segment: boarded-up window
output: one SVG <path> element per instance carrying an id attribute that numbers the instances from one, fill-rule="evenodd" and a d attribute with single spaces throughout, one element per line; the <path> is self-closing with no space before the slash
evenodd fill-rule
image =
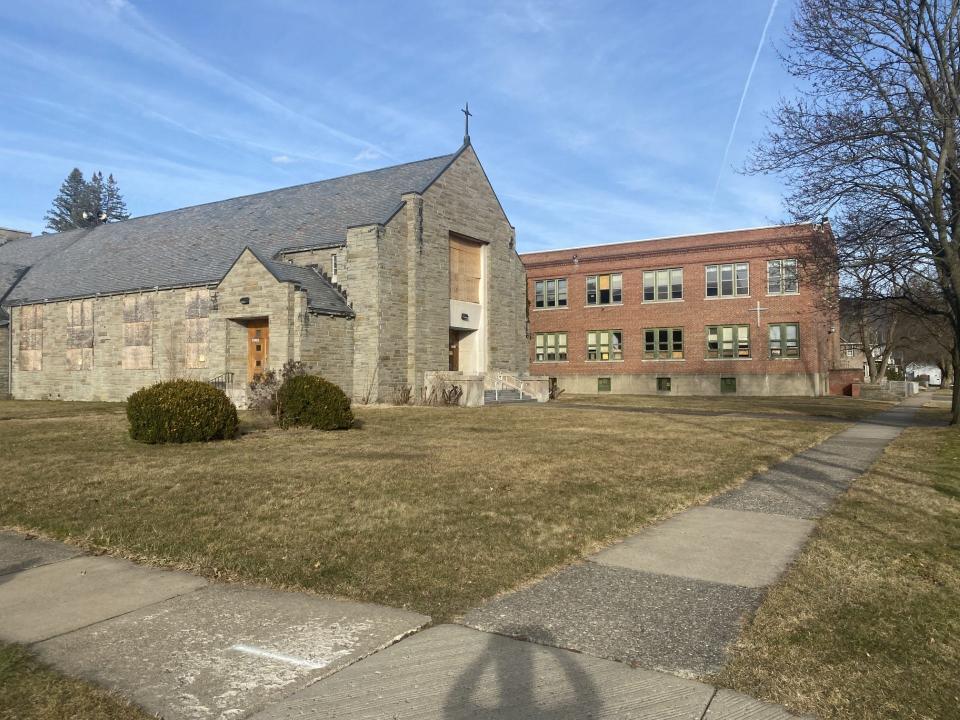
<path id="1" fill-rule="evenodd" d="M 122 353 L 122 368 L 127 369 L 148 369 L 152 367 L 152 334 L 154 299 L 154 295 L 129 295 L 124 298 L 123 319 L 123 327 L 124 345 Z"/>
<path id="2" fill-rule="evenodd" d="M 42 371 L 43 319 L 43 305 L 38 305 L 19 307 L 20 322 L 19 341 L 19 367 L 21 371 Z"/>
<path id="3" fill-rule="evenodd" d="M 478 243 L 451 236 L 449 258 L 450 268 L 450 299 L 476 303 L 480 303 L 480 294 L 482 255 L 482 245 Z"/>
<path id="4" fill-rule="evenodd" d="M 68 302 L 66 307 L 67 313 L 66 330 L 67 334 L 65 356 L 67 369 L 73 371 L 90 370 L 93 365 L 94 337 L 93 314 L 93 301 L 89 299 L 77 301 Z"/>
<path id="5" fill-rule="evenodd" d="M 208 289 L 187 290 L 185 300 L 186 304 L 185 311 L 184 331 L 185 365 L 189 368 L 206 368 L 209 345 L 209 316 L 211 304 Z"/>

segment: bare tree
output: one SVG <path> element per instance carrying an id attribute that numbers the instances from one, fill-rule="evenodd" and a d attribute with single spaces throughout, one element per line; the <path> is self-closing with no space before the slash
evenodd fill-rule
<path id="1" fill-rule="evenodd" d="M 960 351 L 955 340 L 960 334 L 960 180 L 957 163 L 957 139 L 960 128 L 960 0 L 800 0 L 784 60 L 789 71 L 803 83 L 797 98 L 781 101 L 772 116 L 772 128 L 755 152 L 748 169 L 756 172 L 784 173 L 791 189 L 786 204 L 796 219 L 818 218 L 833 212 L 840 268 L 876 267 L 878 272 L 871 291 L 881 297 L 899 299 L 926 316 L 943 316 L 952 330 L 951 360 L 955 370 L 960 367 Z M 952 423 L 960 423 L 960 386 L 954 382 Z M 934 283 L 936 297 L 914 291 Z"/>

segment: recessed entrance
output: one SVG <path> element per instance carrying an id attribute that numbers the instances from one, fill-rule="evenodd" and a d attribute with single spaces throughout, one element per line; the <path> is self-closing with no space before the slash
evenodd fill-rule
<path id="1" fill-rule="evenodd" d="M 460 342 L 461 334 L 459 331 L 450 329 L 449 334 L 449 371 L 460 371 Z"/>
<path id="2" fill-rule="evenodd" d="M 265 319 L 250 320 L 246 323 L 247 329 L 247 381 L 251 382 L 258 376 L 266 372 L 268 360 L 269 344 L 269 321 Z"/>

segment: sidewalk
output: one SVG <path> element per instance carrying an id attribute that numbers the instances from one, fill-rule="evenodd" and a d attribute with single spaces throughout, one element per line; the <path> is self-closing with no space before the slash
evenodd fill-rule
<path id="1" fill-rule="evenodd" d="M 187 574 L 144 567 L 112 558 L 82 556 L 68 546 L 0 532 L 0 640 L 30 644 L 42 659 L 67 673 L 110 687 L 164 718 L 482 718 L 688 718 L 692 720 L 779 720 L 794 717 L 782 709 L 690 679 L 718 669 L 744 621 L 804 544 L 817 519 L 911 421 L 920 402 L 913 399 L 780 464 L 703 507 L 693 508 L 522 590 L 502 596 L 466 615 L 464 626 L 444 625 L 417 632 L 430 622 L 426 616 L 373 605 L 323 599 L 312 595 L 214 584 Z"/>

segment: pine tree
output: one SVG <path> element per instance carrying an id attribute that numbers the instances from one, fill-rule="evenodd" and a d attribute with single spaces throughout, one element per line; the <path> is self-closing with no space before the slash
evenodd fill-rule
<path id="1" fill-rule="evenodd" d="M 110 174 L 104 186 L 104 193 L 102 207 L 106 213 L 109 221 L 116 221 L 129 219 L 130 215 L 113 175 Z"/>
<path id="2" fill-rule="evenodd" d="M 107 222 L 125 220 L 130 217 L 116 181 L 111 173 L 105 182 L 101 171 L 97 171 L 92 175 L 90 181 L 85 181 L 82 172 L 75 167 L 63 183 L 50 211 L 45 215 L 46 227 L 55 233 L 78 228 L 88 228 Z"/>
<path id="3" fill-rule="evenodd" d="M 87 192 L 87 185 L 82 173 L 78 168 L 74 168 L 63 182 L 51 208 L 45 216 L 46 226 L 50 231 L 59 232 L 83 226 L 82 214 Z"/>

